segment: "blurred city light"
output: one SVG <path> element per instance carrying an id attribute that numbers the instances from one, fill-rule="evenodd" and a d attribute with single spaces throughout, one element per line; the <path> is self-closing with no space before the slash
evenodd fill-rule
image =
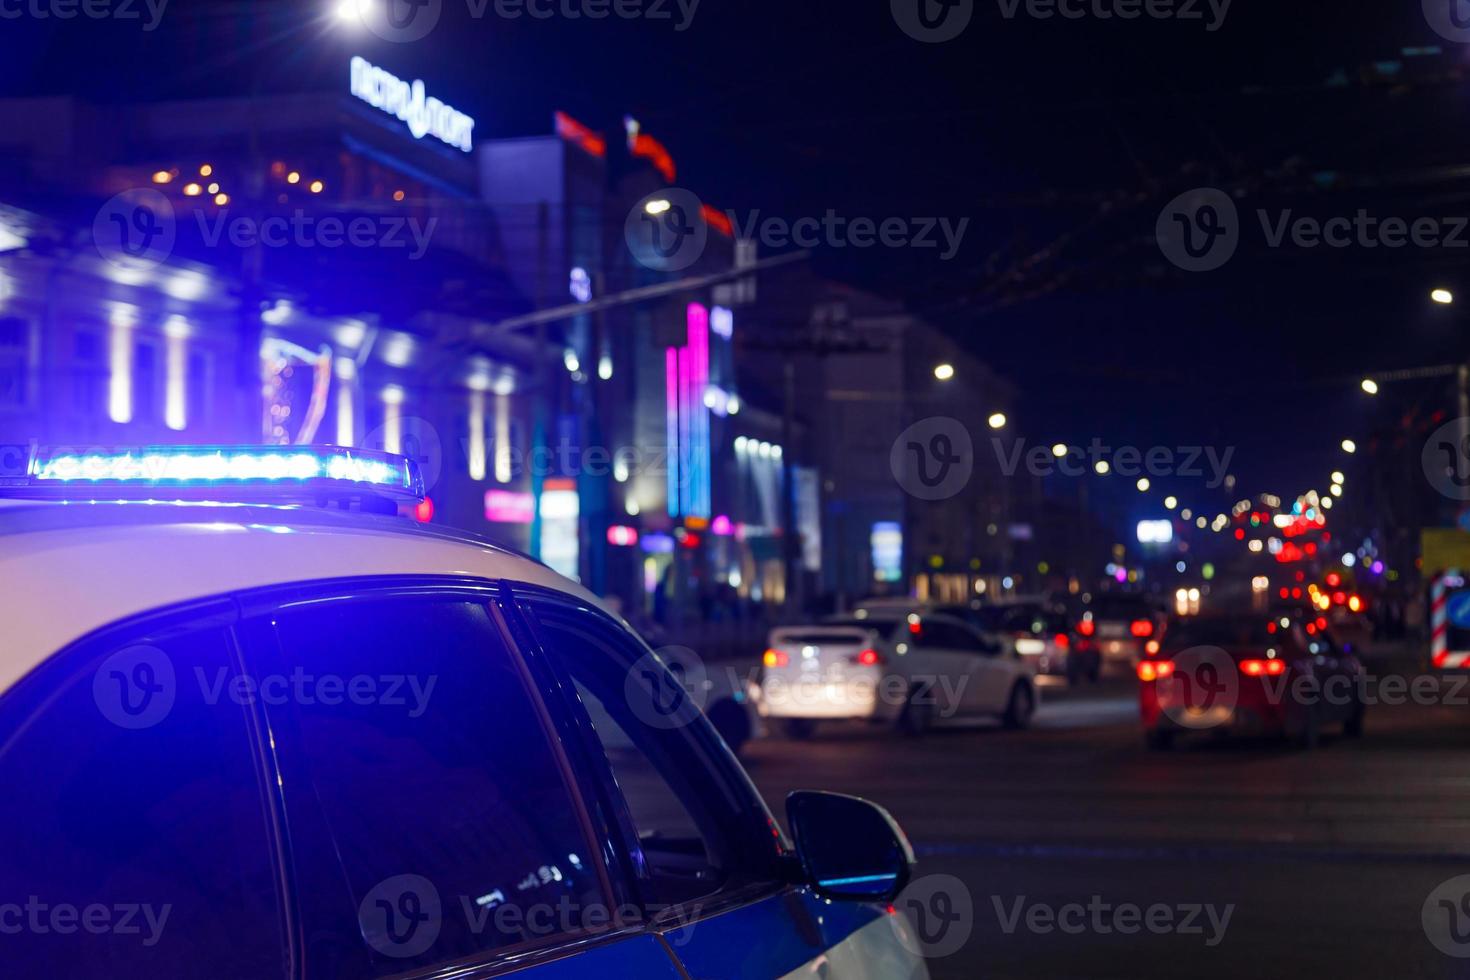
<path id="1" fill-rule="evenodd" d="M 937 365 L 934 369 L 934 374 L 935 378 L 941 381 L 950 381 L 955 375 L 955 368 L 950 364 L 944 363 Z"/>
<path id="2" fill-rule="evenodd" d="M 1443 288 L 1437 288 L 1431 292 L 1430 297 L 1433 302 L 1443 305 L 1448 305 L 1454 303 L 1454 297 L 1451 291 Z"/>
<path id="3" fill-rule="evenodd" d="M 1361 383 L 1362 390 L 1370 395 L 1376 395 L 1379 391 L 1379 385 L 1373 378 L 1365 378 Z"/>
<path id="4" fill-rule="evenodd" d="M 1003 429 L 1007 423 L 1007 417 L 1002 413 L 994 413 L 989 417 L 988 422 L 990 428 L 997 430 Z"/>

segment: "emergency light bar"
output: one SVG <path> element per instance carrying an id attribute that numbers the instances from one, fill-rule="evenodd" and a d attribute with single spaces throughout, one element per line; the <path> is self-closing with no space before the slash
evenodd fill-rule
<path id="1" fill-rule="evenodd" d="M 353 492 L 418 501 L 426 494 L 417 464 L 402 456 L 342 447 L 188 447 L 170 446 L 82 452 L 42 448 L 32 455 L 24 475 L 10 480 L 0 473 L 0 487 L 13 496 L 66 497 L 100 488 L 126 496 L 163 490 L 187 492 L 188 496 L 275 498 L 321 495 L 336 496 Z"/>

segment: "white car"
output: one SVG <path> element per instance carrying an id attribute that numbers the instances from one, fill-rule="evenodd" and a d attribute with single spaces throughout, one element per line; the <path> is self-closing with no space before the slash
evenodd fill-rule
<path id="1" fill-rule="evenodd" d="M 830 618 L 814 625 L 777 628 L 771 632 L 762 665 L 759 711 L 793 738 L 809 738 L 820 721 L 861 720 L 893 725 L 914 735 L 951 719 L 989 716 L 1001 719 L 1009 728 L 1027 727 L 1040 701 L 1030 661 L 958 618 L 917 608 L 886 605 L 860 608 L 851 615 Z"/>
<path id="2" fill-rule="evenodd" d="M 640 978 L 829 976 L 837 980 L 928 977 L 912 927 L 891 905 L 911 876 L 912 849 L 885 810 L 857 798 L 801 791 L 788 797 L 789 841 L 732 755 L 661 660 L 582 588 L 532 561 L 485 542 L 390 516 L 422 495 L 416 467 L 402 458 L 327 447 L 38 454 L 20 473 L 0 474 L 0 833 L 0 956 L 6 976 L 145 978 L 435 977 Z"/>

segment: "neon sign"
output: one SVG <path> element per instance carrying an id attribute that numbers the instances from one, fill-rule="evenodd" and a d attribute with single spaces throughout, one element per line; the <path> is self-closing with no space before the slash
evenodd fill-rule
<path id="1" fill-rule="evenodd" d="M 409 83 L 359 57 L 351 59 L 351 94 L 368 104 L 406 123 L 412 135 L 419 140 L 430 134 L 445 143 L 467 152 L 471 152 L 474 119 L 435 98 L 426 97 L 424 84 L 420 79 Z"/>

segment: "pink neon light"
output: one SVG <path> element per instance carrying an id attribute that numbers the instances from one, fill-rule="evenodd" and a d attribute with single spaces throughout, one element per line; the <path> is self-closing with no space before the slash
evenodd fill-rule
<path id="1" fill-rule="evenodd" d="M 502 523 L 531 524 L 534 518 L 534 502 L 531 494 L 497 490 L 488 490 L 485 496 L 485 512 L 487 521 Z"/>
<path id="2" fill-rule="evenodd" d="M 679 392 L 677 376 L 677 353 L 675 348 L 669 346 L 666 350 L 666 437 L 668 453 L 666 490 L 667 496 L 667 509 L 670 514 L 676 516 L 680 513 L 678 488 L 681 482 L 678 463 L 679 457 Z"/>

